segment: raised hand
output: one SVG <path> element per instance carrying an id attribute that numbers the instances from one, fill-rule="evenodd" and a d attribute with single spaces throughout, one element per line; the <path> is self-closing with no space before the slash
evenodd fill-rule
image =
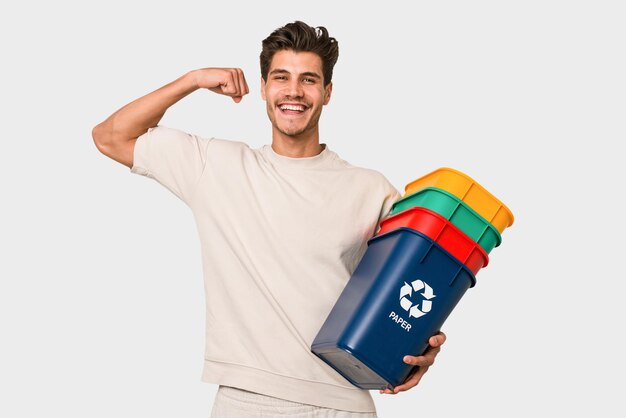
<path id="1" fill-rule="evenodd" d="M 198 87 L 199 88 L 205 88 L 219 94 L 225 95 L 231 97 L 237 104 L 241 101 L 243 96 L 249 93 L 249 89 L 243 71 L 239 68 L 205 68 L 192 71 Z"/>

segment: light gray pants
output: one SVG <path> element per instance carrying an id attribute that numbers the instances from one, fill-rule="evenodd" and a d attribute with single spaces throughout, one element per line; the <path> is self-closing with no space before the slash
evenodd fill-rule
<path id="1" fill-rule="evenodd" d="M 377 413 L 362 413 L 326 408 L 294 402 L 247 391 L 241 389 L 220 385 L 217 392 L 211 413 L 211 418 L 271 418 L 280 417 L 303 418 L 377 418 Z"/>

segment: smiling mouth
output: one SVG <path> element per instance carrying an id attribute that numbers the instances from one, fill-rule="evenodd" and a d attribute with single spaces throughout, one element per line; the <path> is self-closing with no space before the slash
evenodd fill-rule
<path id="1" fill-rule="evenodd" d="M 280 104 L 278 107 L 281 112 L 285 114 L 292 115 L 297 115 L 301 114 L 307 110 L 307 106 L 300 104 Z"/>

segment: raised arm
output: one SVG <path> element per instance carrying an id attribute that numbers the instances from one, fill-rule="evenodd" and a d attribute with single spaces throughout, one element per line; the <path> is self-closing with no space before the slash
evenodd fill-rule
<path id="1" fill-rule="evenodd" d="M 241 69 L 233 68 L 205 68 L 191 71 L 172 82 L 126 105 L 115 112 L 102 122 L 93 128 L 92 135 L 95 144 L 99 151 L 113 160 L 132 168 L 135 142 L 139 136 L 158 124 L 168 108 L 197 89 L 205 88 L 217 93 L 231 97 L 238 104 L 241 100 L 243 95 L 247 94 L 249 90 Z"/>

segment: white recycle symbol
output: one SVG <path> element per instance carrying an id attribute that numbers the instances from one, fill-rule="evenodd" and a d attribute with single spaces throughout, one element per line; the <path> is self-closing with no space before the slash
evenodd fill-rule
<path id="1" fill-rule="evenodd" d="M 433 290 L 429 285 L 421 280 L 415 280 L 410 285 L 405 282 L 400 291 L 400 304 L 404 310 L 409 311 L 409 318 L 414 317 L 418 318 L 431 311 L 432 305 L 431 299 L 435 297 Z M 424 292 L 420 294 L 425 298 L 421 302 L 421 310 L 419 302 L 414 305 L 406 295 L 411 296 L 413 291 L 418 292 L 422 290 Z"/>

